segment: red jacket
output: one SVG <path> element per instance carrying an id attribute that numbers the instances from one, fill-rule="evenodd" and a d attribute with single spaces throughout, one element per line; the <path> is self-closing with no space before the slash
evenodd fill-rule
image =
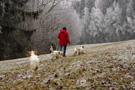
<path id="1" fill-rule="evenodd" d="M 62 46 L 66 46 L 68 42 L 70 44 L 69 36 L 67 31 L 65 30 L 61 30 L 59 33 L 58 37 L 59 41 L 59 45 Z"/>

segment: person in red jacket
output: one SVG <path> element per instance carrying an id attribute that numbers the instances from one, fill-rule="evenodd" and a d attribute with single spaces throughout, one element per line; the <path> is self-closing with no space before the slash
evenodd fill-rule
<path id="1" fill-rule="evenodd" d="M 67 31 L 66 32 L 66 27 L 62 27 L 64 28 L 59 32 L 58 39 L 59 39 L 60 51 L 62 51 L 63 46 L 64 48 L 63 57 L 67 56 L 65 55 L 66 53 L 66 49 L 68 42 L 70 46 L 70 44 L 69 35 Z"/>

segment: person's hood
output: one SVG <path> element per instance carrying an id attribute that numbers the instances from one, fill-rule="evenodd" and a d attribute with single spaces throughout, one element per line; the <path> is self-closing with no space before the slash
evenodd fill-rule
<path id="1" fill-rule="evenodd" d="M 66 30 L 61 30 L 60 33 L 66 33 Z"/>

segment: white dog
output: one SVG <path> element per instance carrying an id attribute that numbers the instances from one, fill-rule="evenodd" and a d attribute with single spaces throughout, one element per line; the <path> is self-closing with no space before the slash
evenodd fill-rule
<path id="1" fill-rule="evenodd" d="M 37 55 L 37 50 L 33 50 L 35 51 L 28 51 L 27 55 L 30 56 L 30 60 L 29 58 L 30 63 L 30 67 L 33 73 L 35 73 L 39 67 L 39 63 L 40 61 Z"/>
<path id="2" fill-rule="evenodd" d="M 82 44 L 80 47 L 80 54 L 84 54 L 84 46 Z"/>
<path id="3" fill-rule="evenodd" d="M 80 52 L 78 48 L 75 48 L 74 51 L 74 55 L 79 55 Z"/>
<path id="4" fill-rule="evenodd" d="M 84 46 L 82 45 L 79 47 L 74 49 L 74 54 L 72 55 L 77 55 L 84 54 Z"/>
<path id="5" fill-rule="evenodd" d="M 55 50 L 54 52 L 52 45 L 50 49 L 51 51 L 52 60 L 59 58 L 63 55 L 63 52 Z"/>

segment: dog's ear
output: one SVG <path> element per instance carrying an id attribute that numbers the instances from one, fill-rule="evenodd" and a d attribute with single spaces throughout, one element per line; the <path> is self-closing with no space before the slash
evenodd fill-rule
<path id="1" fill-rule="evenodd" d="M 84 46 L 81 47 L 84 48 Z"/>
<path id="2" fill-rule="evenodd" d="M 58 54 L 60 54 L 60 51 L 58 51 Z"/>
<path id="3" fill-rule="evenodd" d="M 63 56 L 63 52 L 61 51 L 59 51 L 61 56 L 62 54 Z"/>
<path id="4" fill-rule="evenodd" d="M 29 50 L 27 53 L 27 56 L 31 56 L 31 52 Z"/>
<path id="5" fill-rule="evenodd" d="M 35 56 L 36 55 L 37 55 L 38 52 L 36 48 L 34 51 Z"/>

